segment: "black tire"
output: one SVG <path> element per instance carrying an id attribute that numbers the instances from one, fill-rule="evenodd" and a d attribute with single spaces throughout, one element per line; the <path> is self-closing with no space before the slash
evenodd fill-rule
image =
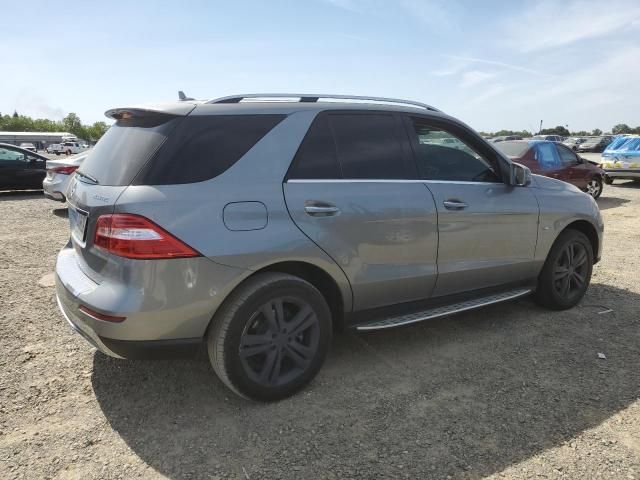
<path id="1" fill-rule="evenodd" d="M 549 253 L 538 279 L 538 284 L 536 292 L 536 299 L 541 305 L 554 310 L 563 310 L 575 306 L 583 297 L 589 285 L 593 267 L 593 251 L 591 243 L 583 233 L 572 229 L 568 229 L 562 232 L 556 240 Z M 582 262 L 582 254 L 584 254 L 584 261 Z"/>
<path id="2" fill-rule="evenodd" d="M 594 176 L 589 180 L 586 192 L 590 195 L 595 199 L 597 199 L 601 196 L 603 189 L 603 179 L 599 176 Z"/>
<path id="3" fill-rule="evenodd" d="M 313 285 L 298 277 L 278 272 L 268 272 L 255 275 L 230 294 L 214 317 L 207 336 L 207 351 L 214 370 L 223 383 L 240 396 L 257 401 L 274 401 L 293 395 L 311 381 L 324 363 L 332 337 L 332 322 L 330 310 L 322 294 Z"/>
<path id="4" fill-rule="evenodd" d="M 608 185 L 612 185 L 614 181 L 612 178 L 606 175 L 605 175 L 604 179 L 604 183 Z"/>

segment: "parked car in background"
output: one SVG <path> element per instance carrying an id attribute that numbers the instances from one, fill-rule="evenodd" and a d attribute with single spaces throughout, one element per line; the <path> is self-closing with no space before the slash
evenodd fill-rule
<path id="1" fill-rule="evenodd" d="M 326 356 L 334 329 L 376 330 L 405 325 L 535 293 L 537 301 L 551 309 L 566 309 L 578 304 L 588 288 L 593 264 L 601 258 L 603 222 L 595 201 L 567 183 L 536 175 L 504 156 L 463 123 L 427 105 L 409 101 L 361 97 L 284 94 L 275 101 L 257 101 L 266 95 L 224 97 L 204 103 L 186 101 L 157 107 L 117 108 L 106 113 L 114 122 L 71 179 L 68 191 L 70 240 L 59 253 L 56 265 L 57 302 L 67 320 L 86 340 L 108 355 L 129 358 L 167 355 L 168 351 L 196 352 L 205 343 L 211 364 L 223 383 L 241 396 L 262 401 L 281 399 L 301 389 L 316 375 Z M 464 150 L 439 143 L 442 138 L 455 138 L 466 146 Z"/>
<path id="2" fill-rule="evenodd" d="M 42 183 L 44 194 L 48 199 L 65 202 L 66 200 L 66 193 L 70 178 L 89 154 L 84 152 L 80 154 L 75 155 L 63 160 L 48 160 L 46 163 L 46 176 Z"/>
<path id="3" fill-rule="evenodd" d="M 33 152 L 37 152 L 37 150 L 34 144 L 32 143 L 21 143 L 19 146 L 24 149 Z"/>
<path id="4" fill-rule="evenodd" d="M 618 138 L 611 143 L 617 142 L 614 148 L 605 150 L 606 156 L 603 152 L 602 163 L 602 167 L 606 173 L 605 182 L 611 184 L 616 179 L 628 179 L 640 181 L 640 136 L 627 136 L 621 138 L 618 143 Z"/>
<path id="5" fill-rule="evenodd" d="M 68 155 L 75 154 L 82 152 L 84 149 L 80 143 L 76 141 L 66 141 L 61 144 L 60 152 L 55 152 L 56 154 L 61 153 Z"/>
<path id="6" fill-rule="evenodd" d="M 52 154 L 57 152 L 59 155 L 59 153 L 62 149 L 62 148 L 61 144 L 55 143 L 57 144 L 51 144 L 46 147 L 45 150 L 47 153 Z"/>
<path id="7" fill-rule="evenodd" d="M 518 136 L 511 135 L 509 136 L 501 136 L 497 137 L 492 140 L 493 143 L 496 143 L 504 141 L 517 140 L 522 140 L 522 137 Z"/>
<path id="8" fill-rule="evenodd" d="M 579 145 L 585 142 L 588 139 L 585 137 L 570 137 L 566 139 L 562 142 L 562 143 L 573 150 L 576 151 Z"/>
<path id="9" fill-rule="evenodd" d="M 9 144 L 0 143 L 0 189 L 38 189 L 42 188 L 42 181 L 46 174 L 46 157 L 34 152 Z"/>
<path id="10" fill-rule="evenodd" d="M 556 143 L 561 143 L 564 141 L 564 137 L 557 135 L 536 135 L 531 138 L 531 140 L 539 140 L 548 141 Z"/>
<path id="11" fill-rule="evenodd" d="M 604 173 L 602 169 L 580 157 L 572 150 L 562 144 L 553 142 L 537 140 L 504 142 L 495 146 L 509 157 L 512 161 L 520 163 L 530 168 L 532 172 L 570 183 L 597 199 L 603 191 Z"/>
<path id="12" fill-rule="evenodd" d="M 596 137 L 590 137 L 584 142 L 577 146 L 577 152 L 603 152 L 605 149 L 611 142 L 613 138 L 612 136 L 600 136 Z"/>

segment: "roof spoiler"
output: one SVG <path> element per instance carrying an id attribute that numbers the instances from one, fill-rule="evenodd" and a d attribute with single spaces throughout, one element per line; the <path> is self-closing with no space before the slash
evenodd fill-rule
<path id="1" fill-rule="evenodd" d="M 196 104 L 186 103 L 176 103 L 155 105 L 126 107 L 116 108 L 110 109 L 105 112 L 105 116 L 112 119 L 117 120 L 148 117 L 175 116 L 187 116 L 196 106 Z"/>

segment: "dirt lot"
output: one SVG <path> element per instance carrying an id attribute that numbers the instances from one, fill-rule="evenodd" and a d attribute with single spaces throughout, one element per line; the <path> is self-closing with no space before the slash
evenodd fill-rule
<path id="1" fill-rule="evenodd" d="M 606 220 L 604 259 L 595 269 L 592 285 L 581 306 L 565 312 L 546 312 L 527 299 L 400 329 L 368 334 L 344 334 L 336 337 L 329 360 L 313 384 L 295 398 L 269 405 L 248 403 L 229 393 L 214 376 L 206 358 L 172 362 L 118 361 L 97 353 L 67 327 L 56 307 L 51 276 L 56 253 L 69 236 L 65 209 L 35 194 L 0 195 L 0 479 L 41 478 L 301 479 L 316 478 L 567 478 L 640 479 L 640 191 L 640 184 L 624 183 L 607 188 L 599 203 Z"/>

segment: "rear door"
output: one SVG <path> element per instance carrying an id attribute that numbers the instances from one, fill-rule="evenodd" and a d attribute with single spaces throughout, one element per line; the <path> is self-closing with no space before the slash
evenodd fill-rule
<path id="1" fill-rule="evenodd" d="M 291 217 L 301 230 L 340 266 L 351 283 L 355 310 L 427 298 L 431 293 L 436 281 L 437 229 L 437 216 L 433 198 L 424 184 L 415 178 L 415 168 L 411 161 L 409 146 L 398 115 L 387 112 L 326 112 L 317 116 L 302 143 L 293 162 L 284 185 L 285 198 Z"/>
<path id="2" fill-rule="evenodd" d="M 456 123 L 441 119 L 407 116 L 405 121 L 415 156 L 419 176 L 432 193 L 437 207 L 439 236 L 438 261 L 438 277 L 433 295 L 437 296 L 467 292 L 484 288 L 518 283 L 529 280 L 535 275 L 533 261 L 536 246 L 539 208 L 531 187 L 512 187 L 505 184 L 499 176 L 496 156 L 496 152 L 470 131 Z M 451 149 L 439 142 L 442 137 L 456 137 L 466 146 L 462 149 Z"/>

